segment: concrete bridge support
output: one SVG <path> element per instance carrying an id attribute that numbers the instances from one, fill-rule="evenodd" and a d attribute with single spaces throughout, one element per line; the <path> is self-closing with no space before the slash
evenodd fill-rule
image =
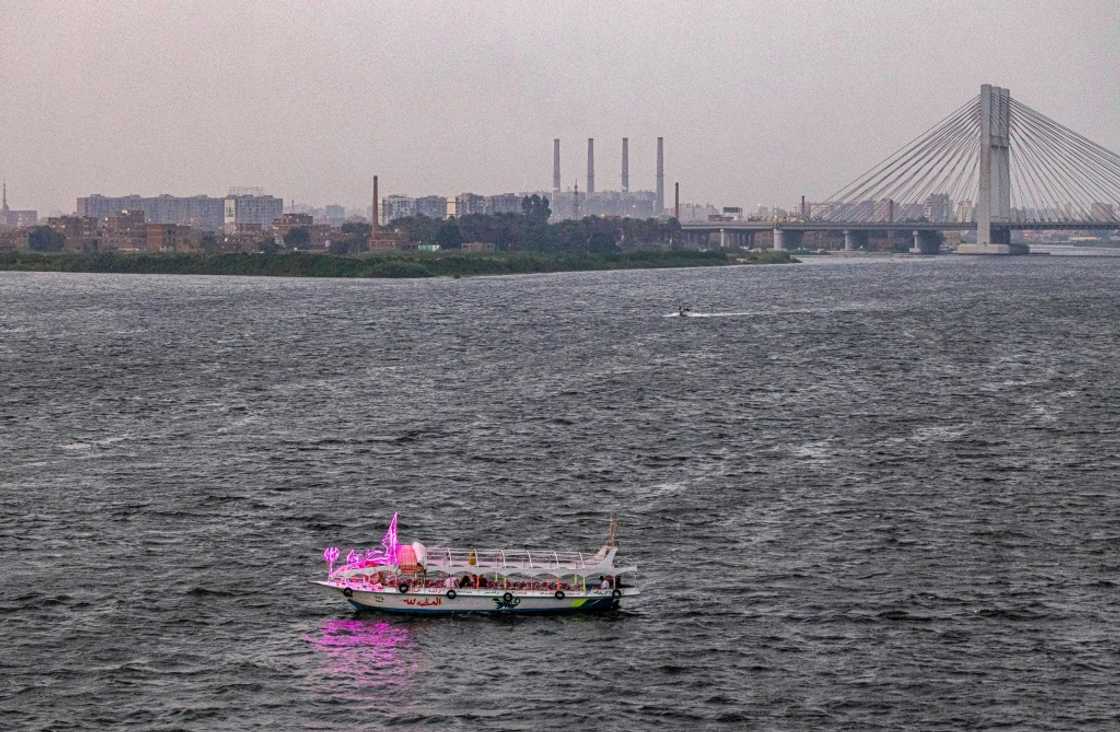
<path id="1" fill-rule="evenodd" d="M 864 232 L 860 232 L 848 230 L 843 230 L 844 240 L 844 250 L 849 252 L 854 251 L 866 245 L 867 241 L 867 234 Z"/>
<path id="2" fill-rule="evenodd" d="M 779 251 L 783 251 L 789 248 L 795 249 L 800 247 L 803 232 L 778 228 L 773 228 L 773 249 Z"/>
<path id="3" fill-rule="evenodd" d="M 1029 252 L 1028 248 L 1022 245 L 1012 245 L 1010 239 L 1011 208 L 1010 143 L 1011 100 L 1008 89 L 984 84 L 980 90 L 981 133 L 980 165 L 976 211 L 977 243 L 961 245 L 958 249 L 959 254 L 1019 254 Z"/>
<path id="4" fill-rule="evenodd" d="M 752 242 L 752 232 L 732 229 L 726 229 L 720 228 L 719 233 L 720 249 L 740 249 L 749 248 Z"/>
<path id="5" fill-rule="evenodd" d="M 936 231 L 922 231 L 916 230 L 912 232 L 913 238 L 913 245 L 910 251 L 911 254 L 928 255 L 934 255 L 938 254 L 940 250 L 941 238 Z"/>

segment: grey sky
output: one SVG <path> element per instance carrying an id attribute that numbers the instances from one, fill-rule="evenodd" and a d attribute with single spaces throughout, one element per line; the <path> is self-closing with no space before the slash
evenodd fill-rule
<path id="1" fill-rule="evenodd" d="M 655 136 L 666 137 L 666 182 L 681 181 L 682 198 L 724 205 L 790 204 L 801 194 L 821 199 L 967 100 L 986 82 L 1008 86 L 1015 97 L 1113 150 L 1120 150 L 1120 6 L 1115 0 L 1071 2 L 793 2 L 685 3 L 323 2 L 61 2 L 4 0 L 0 19 L 0 176 L 7 178 L 12 206 L 72 211 L 77 194 L 223 194 L 230 185 L 259 185 L 289 201 L 367 206 L 370 175 L 380 173 L 383 193 L 491 193 L 550 188 L 552 137 L 562 137 L 564 186 L 584 182 L 586 137 L 596 137 L 598 189 L 618 188 L 621 136 L 630 136 L 631 188 L 653 188 Z"/>

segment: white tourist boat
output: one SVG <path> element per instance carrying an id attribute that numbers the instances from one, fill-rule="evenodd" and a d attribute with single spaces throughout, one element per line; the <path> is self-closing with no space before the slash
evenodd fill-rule
<path id="1" fill-rule="evenodd" d="M 617 565 L 616 523 L 612 520 L 607 542 L 595 553 L 560 551 L 427 547 L 419 542 L 400 544 L 397 535 L 397 517 L 395 513 L 379 549 L 350 550 L 342 564 L 337 564 L 342 552 L 336 547 L 327 547 L 322 555 L 328 566 L 327 578 L 314 583 L 346 599 L 355 608 L 408 614 L 489 613 L 566 613 L 616 610 L 640 593 L 630 580 L 638 568 Z"/>

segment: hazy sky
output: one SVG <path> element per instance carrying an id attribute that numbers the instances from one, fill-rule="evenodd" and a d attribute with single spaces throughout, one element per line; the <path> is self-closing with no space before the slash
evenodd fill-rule
<path id="1" fill-rule="evenodd" d="M 11 206 L 72 211 L 78 194 L 224 194 L 229 186 L 257 185 L 290 201 L 368 206 L 370 175 L 380 173 L 383 193 L 494 193 L 551 188 L 552 137 L 562 137 L 564 185 L 585 184 L 586 137 L 596 137 L 598 189 L 619 188 L 620 137 L 630 137 L 631 189 L 654 187 L 655 137 L 665 136 L 667 189 L 679 179 L 684 199 L 724 205 L 790 204 L 801 194 L 821 199 L 973 96 L 984 81 L 1009 87 L 1015 97 L 1113 150 L 1120 150 L 1120 1 L 1066 2 L 692 2 L 291 2 L 123 2 L 3 0 L 0 13 L 0 175 L 8 180 Z"/>

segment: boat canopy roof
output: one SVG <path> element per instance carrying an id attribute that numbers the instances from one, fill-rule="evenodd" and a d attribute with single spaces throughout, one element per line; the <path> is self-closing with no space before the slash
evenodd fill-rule
<path id="1" fill-rule="evenodd" d="M 426 558 L 421 563 L 427 573 L 462 574 L 496 574 L 508 576 L 515 575 L 530 577 L 550 576 L 555 577 L 613 575 L 637 572 L 635 567 L 616 567 L 614 563 L 617 548 L 605 546 L 595 553 L 566 552 L 546 550 L 425 547 Z M 339 575 L 370 574 L 385 570 L 397 570 L 397 565 L 380 564 L 375 566 L 349 567 L 340 568 Z"/>
<path id="2" fill-rule="evenodd" d="M 486 549 L 435 547 L 427 548 L 427 570 L 444 572 L 449 574 L 464 573 L 482 573 L 517 574 L 529 576 L 547 575 L 552 576 L 587 576 L 595 574 L 617 574 L 620 570 L 613 565 L 618 548 L 605 546 L 593 554 L 544 550 L 512 549 Z"/>

